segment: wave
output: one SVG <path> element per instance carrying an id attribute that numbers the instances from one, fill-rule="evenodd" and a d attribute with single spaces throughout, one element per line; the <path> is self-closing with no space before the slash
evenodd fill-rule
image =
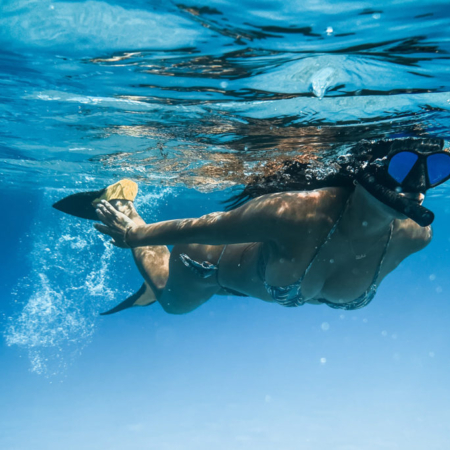
<path id="1" fill-rule="evenodd" d="M 193 45 L 210 34 L 207 30 L 197 25 L 190 20 L 167 11 L 160 12 L 131 7 L 127 8 L 98 1 L 76 2 L 30 1 L 11 0 L 2 3 L 2 15 L 0 19 L 0 40 L 19 49 L 23 46 L 71 53 L 90 52 L 127 48 L 142 49 L 150 48 L 163 49 Z"/>

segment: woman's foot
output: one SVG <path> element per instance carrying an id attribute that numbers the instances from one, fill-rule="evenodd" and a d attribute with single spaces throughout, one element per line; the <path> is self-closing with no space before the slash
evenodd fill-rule
<path id="1" fill-rule="evenodd" d="M 102 223 L 95 223 L 94 227 L 102 233 L 110 236 L 114 245 L 121 248 L 130 248 L 130 244 L 127 240 L 128 233 L 133 230 L 137 229 L 139 225 L 125 214 L 121 212 L 105 200 L 103 200 L 97 205 L 96 212 L 98 218 Z M 120 207 L 124 208 L 125 204 Z"/>
<path id="2" fill-rule="evenodd" d="M 101 190 L 85 192 L 81 192 L 70 195 L 56 202 L 53 207 L 61 212 L 85 219 L 94 220 L 99 220 L 96 211 L 96 207 L 100 204 L 102 200 L 111 201 L 115 200 L 134 201 L 138 191 L 138 187 L 136 183 L 130 180 L 124 179 Z"/>
<path id="3" fill-rule="evenodd" d="M 132 201 L 126 200 L 112 200 L 108 202 L 115 208 L 115 209 L 124 214 L 132 220 L 138 225 L 145 225 L 145 222 L 137 212 Z"/>
<path id="4" fill-rule="evenodd" d="M 103 200 L 110 202 L 113 200 L 123 200 L 134 201 L 138 192 L 138 185 L 134 182 L 127 179 L 123 179 L 107 187 L 102 191 L 100 196 L 93 201 L 92 204 L 95 207 Z"/>

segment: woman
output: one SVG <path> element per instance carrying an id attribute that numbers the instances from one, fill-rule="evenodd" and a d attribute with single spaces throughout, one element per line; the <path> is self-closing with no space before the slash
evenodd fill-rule
<path id="1" fill-rule="evenodd" d="M 339 171 L 322 179 L 307 179 L 308 166 L 302 164 L 286 163 L 284 169 L 275 176 L 258 179 L 233 198 L 235 208 L 225 212 L 212 213 L 196 219 L 172 220 L 147 225 L 136 211 L 131 200 L 100 201 L 97 205 L 97 215 L 103 224 L 94 224 L 97 230 L 112 237 L 114 245 L 131 248 L 137 265 L 146 282 L 139 292 L 107 313 L 112 313 L 130 306 L 145 305 L 158 301 L 167 312 L 179 315 L 194 310 L 214 295 L 245 295 L 287 306 L 299 306 L 306 303 L 323 304 L 340 309 L 356 309 L 365 306 L 372 300 L 381 281 L 408 256 L 424 248 L 430 242 L 433 213 L 422 206 L 426 191 L 450 178 L 450 154 L 443 150 L 443 141 L 438 139 L 416 139 L 410 138 L 372 143 L 364 142 L 356 147 L 350 160 L 341 162 Z M 166 246 L 174 245 L 171 253 Z"/>

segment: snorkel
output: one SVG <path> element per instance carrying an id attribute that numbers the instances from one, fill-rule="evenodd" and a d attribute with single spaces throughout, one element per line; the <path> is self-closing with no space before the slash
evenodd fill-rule
<path id="1" fill-rule="evenodd" d="M 414 164 L 401 183 L 396 182 L 388 172 L 388 163 L 395 152 L 414 152 L 418 154 L 433 154 L 433 152 L 442 152 L 444 141 L 440 139 L 423 139 L 407 138 L 403 139 L 387 140 L 369 143 L 365 142 L 362 147 L 367 151 L 369 158 L 356 171 L 355 180 L 378 200 L 416 222 L 420 226 L 425 227 L 430 225 L 434 220 L 434 213 L 420 204 L 418 200 L 402 195 L 401 192 L 423 194 L 430 188 L 429 177 L 425 174 L 425 164 Z"/>
<path id="2" fill-rule="evenodd" d="M 356 179 L 371 195 L 381 202 L 411 219 L 422 227 L 430 226 L 434 219 L 434 213 L 421 205 L 415 200 L 399 195 L 399 193 L 386 187 L 382 184 L 369 172 L 362 172 Z"/>

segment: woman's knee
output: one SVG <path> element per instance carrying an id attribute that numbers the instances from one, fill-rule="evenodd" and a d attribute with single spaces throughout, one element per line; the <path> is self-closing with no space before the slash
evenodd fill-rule
<path id="1" fill-rule="evenodd" d="M 161 301 L 161 299 L 160 298 L 159 302 L 164 310 L 166 312 L 170 314 L 177 315 L 185 314 L 190 312 L 194 310 L 198 306 L 190 307 L 185 304 L 181 304 L 178 302 L 169 302 Z"/>
<path id="2" fill-rule="evenodd" d="M 189 296 L 184 295 L 179 298 L 176 296 L 170 295 L 170 293 L 166 291 L 158 300 L 166 313 L 172 314 L 179 315 L 188 313 L 194 310 L 200 306 L 208 300 L 211 296 L 200 298 L 197 296 L 194 298 L 189 298 Z"/>

